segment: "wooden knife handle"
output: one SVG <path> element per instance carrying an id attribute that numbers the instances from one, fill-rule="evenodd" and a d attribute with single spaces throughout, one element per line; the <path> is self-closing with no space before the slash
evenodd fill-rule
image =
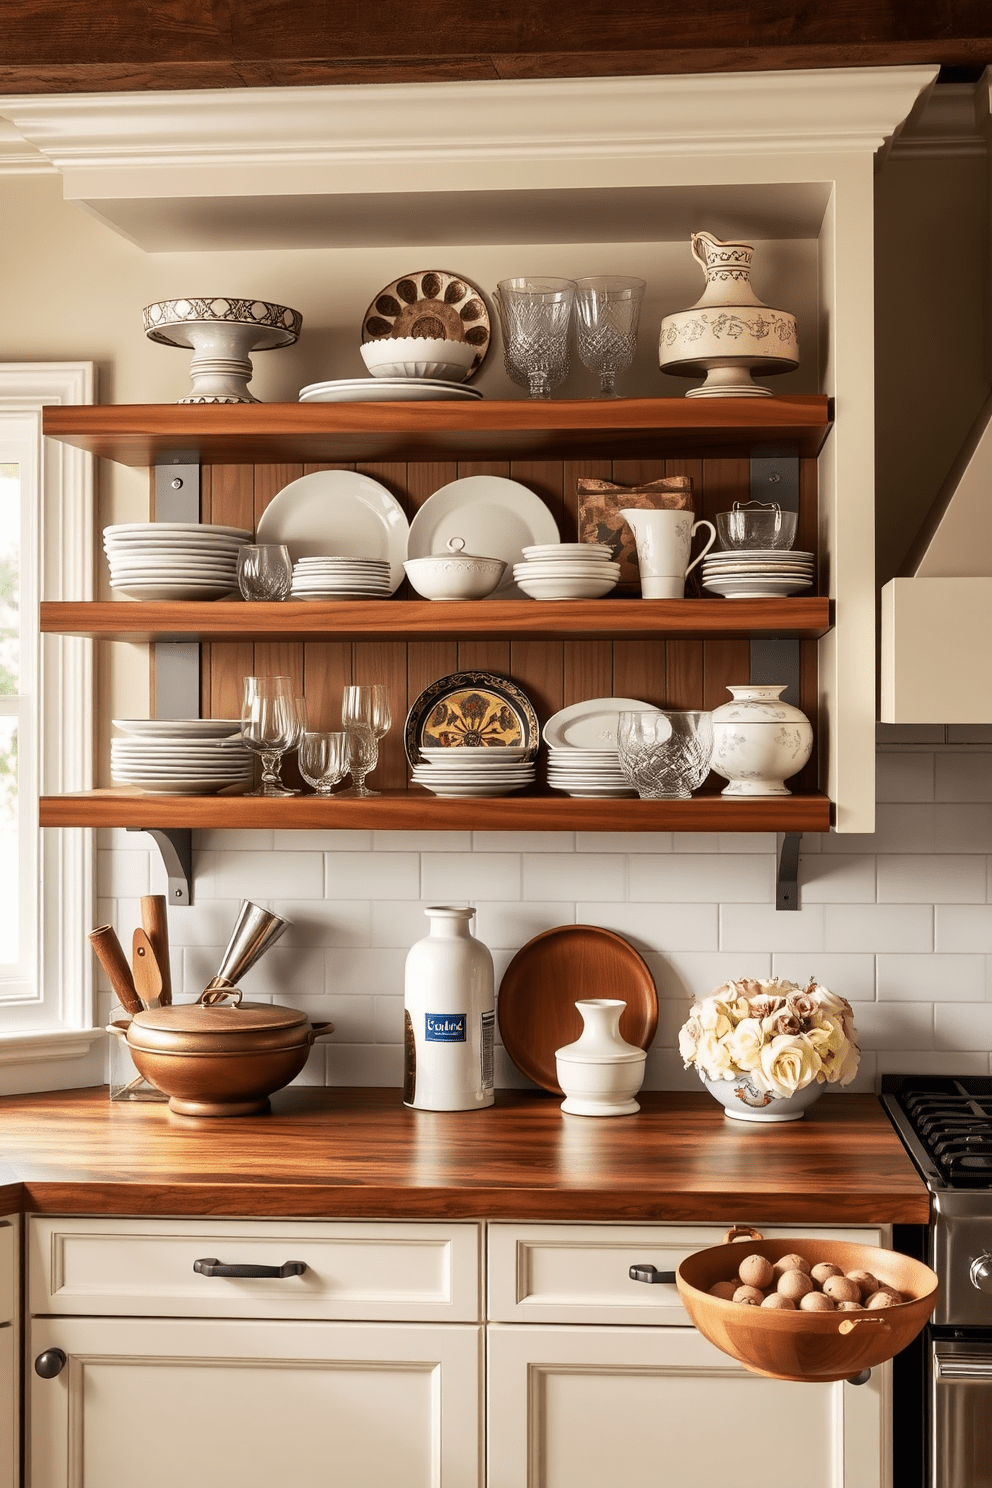
<path id="1" fill-rule="evenodd" d="M 140 900 L 142 924 L 150 942 L 161 974 L 162 986 L 159 998 L 160 1007 L 172 1004 L 172 996 L 167 909 L 167 898 L 163 895 L 145 895 Z"/>
<path id="2" fill-rule="evenodd" d="M 135 987 L 128 962 L 113 927 L 106 924 L 91 931 L 88 938 L 101 965 L 107 974 L 123 1008 L 133 1016 L 142 1011 L 142 1004 Z"/>

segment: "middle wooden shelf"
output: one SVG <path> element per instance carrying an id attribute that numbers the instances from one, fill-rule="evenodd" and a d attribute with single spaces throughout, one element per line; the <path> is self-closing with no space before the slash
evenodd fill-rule
<path id="1" fill-rule="evenodd" d="M 320 602 L 292 601 L 265 603 L 174 601 L 46 602 L 41 605 L 41 631 L 136 643 L 173 640 L 211 642 L 266 639 L 299 642 L 333 639 L 425 640 L 443 638 L 636 640 L 650 637 L 687 639 L 769 637 L 816 640 L 831 628 L 830 601 L 825 596 L 775 599 L 718 600 L 708 599 L 658 600 L 625 599 L 571 600 L 543 604 L 530 600 L 459 602 L 398 601 Z"/>

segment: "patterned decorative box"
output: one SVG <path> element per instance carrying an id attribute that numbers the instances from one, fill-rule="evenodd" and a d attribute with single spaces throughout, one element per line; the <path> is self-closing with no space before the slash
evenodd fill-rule
<path id="1" fill-rule="evenodd" d="M 605 480 L 580 477 L 578 481 L 578 533 L 580 541 L 607 544 L 614 548 L 614 556 L 621 566 L 620 578 L 612 596 L 640 594 L 640 580 L 634 535 L 619 513 L 623 508 L 692 510 L 692 481 L 688 476 L 664 477 L 635 487 L 627 487 Z"/>

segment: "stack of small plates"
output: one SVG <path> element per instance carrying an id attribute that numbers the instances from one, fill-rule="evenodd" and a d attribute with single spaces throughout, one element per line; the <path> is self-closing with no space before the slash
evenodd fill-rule
<path id="1" fill-rule="evenodd" d="M 116 783 L 136 785 L 145 791 L 168 794 L 210 794 L 235 784 L 249 785 L 253 777 L 253 755 L 241 742 L 239 721 L 234 719 L 144 720 L 119 719 L 113 724 L 125 737 L 111 740 L 111 777 Z"/>
<path id="2" fill-rule="evenodd" d="M 302 557 L 294 564 L 291 597 L 302 600 L 388 598 L 392 591 L 390 564 L 386 560 L 340 556 Z"/>
<path id="3" fill-rule="evenodd" d="M 514 564 L 513 577 L 520 589 L 529 596 L 538 600 L 562 600 L 600 597 L 610 592 L 618 583 L 621 565 L 613 561 L 613 549 L 606 545 L 586 543 L 558 543 L 529 546 L 522 548 L 524 562 Z"/>
<path id="4" fill-rule="evenodd" d="M 477 401 L 483 396 L 478 389 L 440 379 L 421 377 L 370 377 L 360 379 L 341 379 L 311 384 L 302 389 L 299 395 L 300 402 L 428 401 Z"/>
<path id="5" fill-rule="evenodd" d="M 237 567 L 238 547 L 253 542 L 253 533 L 243 529 L 194 523 L 156 523 L 115 524 L 104 529 L 104 546 L 110 564 L 111 587 L 143 600 L 213 600 L 238 592 Z"/>
<path id="6" fill-rule="evenodd" d="M 447 748 L 421 747 L 422 762 L 413 765 L 412 778 L 414 783 L 422 785 L 437 796 L 478 798 L 503 796 L 522 789 L 535 780 L 535 766 L 531 750 L 525 747 L 503 746 L 479 749 L 455 746 Z"/>
<path id="7" fill-rule="evenodd" d="M 637 791 L 620 771 L 617 750 L 583 750 L 571 748 L 557 749 L 552 747 L 549 751 L 547 778 L 549 786 L 575 797 L 602 798 L 636 797 Z"/>
<path id="8" fill-rule="evenodd" d="M 727 598 L 776 598 L 798 593 L 812 586 L 814 574 L 814 555 L 808 552 L 752 549 L 748 550 L 731 550 L 709 554 L 702 563 L 703 587 Z"/>

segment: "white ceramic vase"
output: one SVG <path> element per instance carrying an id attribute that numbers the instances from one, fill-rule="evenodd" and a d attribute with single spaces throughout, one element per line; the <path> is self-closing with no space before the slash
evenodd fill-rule
<path id="1" fill-rule="evenodd" d="M 425 910 L 431 926 L 429 935 L 410 948 L 405 965 L 405 1047 L 404 1104 L 419 1109 L 446 1111 L 481 1109 L 494 1103 L 493 1050 L 495 1012 L 493 959 L 487 947 L 472 935 L 471 924 L 476 909 L 466 906 L 429 906 Z"/>
<path id="2" fill-rule="evenodd" d="M 736 1120 L 754 1123 L 780 1123 L 802 1119 L 806 1110 L 821 1096 L 824 1086 L 814 1081 L 788 1098 L 760 1090 L 744 1075 L 732 1079 L 712 1080 L 700 1074 L 702 1082 L 710 1094 L 724 1106 L 726 1116 Z"/>
<path id="3" fill-rule="evenodd" d="M 786 311 L 768 308 L 754 294 L 750 281 L 753 245 L 742 242 L 722 242 L 706 231 L 691 234 L 691 252 L 707 276 L 704 293 L 693 308 L 669 315 L 662 320 L 659 345 L 660 370 L 679 376 L 706 376 L 702 386 L 688 390 L 686 397 L 736 396 L 771 397 L 771 391 L 752 382 L 751 372 L 766 375 L 791 371 L 800 363 L 795 316 Z"/>
<path id="4" fill-rule="evenodd" d="M 801 710 L 781 700 L 785 685 L 750 684 L 727 687 L 734 700 L 714 710 L 712 716 L 714 746 L 710 764 L 712 769 L 729 782 L 721 794 L 732 797 L 790 795 L 784 781 L 802 769 L 811 755 L 813 744 L 813 727 Z"/>
<path id="5" fill-rule="evenodd" d="M 625 1041 L 619 1031 L 619 1021 L 626 1005 L 625 1001 L 609 999 L 578 1000 L 575 1005 L 583 1020 L 583 1032 L 578 1040 L 556 1051 L 556 1065 L 558 1081 L 566 1097 L 561 1107 L 564 1113 L 601 1117 L 634 1114 L 641 1108 L 634 1098 L 643 1081 L 646 1059 L 644 1050 Z"/>

